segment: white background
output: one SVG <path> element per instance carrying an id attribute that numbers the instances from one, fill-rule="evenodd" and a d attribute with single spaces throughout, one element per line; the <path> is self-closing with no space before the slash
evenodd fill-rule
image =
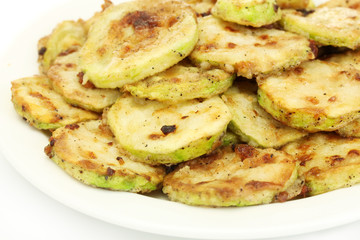
<path id="1" fill-rule="evenodd" d="M 8 240 L 13 239 L 49 239 L 53 240 L 62 239 L 85 239 L 92 240 L 105 239 L 110 240 L 114 239 L 159 240 L 180 240 L 180 238 L 175 238 L 145 233 L 127 229 L 100 221 L 73 210 L 65 206 L 41 192 L 27 181 L 0 155 L 0 239 Z M 67 0 L 36 0 L 28 1 L 24 0 L 14 1 L 7 1 L 1 0 L 0 28 L 1 32 L 0 39 L 0 54 L 2 55 L 6 48 L 16 36 L 36 19 L 49 9 L 52 9 Z M 280 238 L 283 240 L 318 240 L 359 239 L 360 231 L 360 221 L 347 225 L 309 234 L 284 238 Z M 0 68 L 2 72 L 6 63 L 1 62 Z M 5 82 L 9 79 L 1 79 Z"/>

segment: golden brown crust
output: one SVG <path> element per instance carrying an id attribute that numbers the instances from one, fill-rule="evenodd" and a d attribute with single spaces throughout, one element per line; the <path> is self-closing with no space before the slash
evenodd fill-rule
<path id="1" fill-rule="evenodd" d="M 292 128 L 276 120 L 259 105 L 258 102 L 256 93 L 257 89 L 257 84 L 253 81 L 238 81 L 227 91 L 221 96 L 232 113 L 233 117 L 228 127 L 235 133 L 239 135 L 242 141 L 246 142 L 250 145 L 257 147 L 269 147 L 278 148 L 283 145 L 307 135 L 306 131 L 301 131 Z"/>
<path id="2" fill-rule="evenodd" d="M 49 145 L 45 149 L 46 154 L 68 172 L 72 176 L 90 185 L 117 190 L 126 190 L 138 192 L 147 192 L 152 189 L 154 190 L 161 185 L 163 178 L 165 174 L 165 170 L 163 166 L 154 167 L 149 165 L 133 161 L 126 153 L 119 149 L 112 134 L 106 125 L 102 124 L 100 120 L 93 121 L 70 125 L 60 128 L 53 132 Z"/>
<path id="3" fill-rule="evenodd" d="M 360 91 L 360 72 L 354 68 L 330 62 L 316 60 L 305 62 L 296 68 L 278 75 L 271 76 L 262 79 L 258 79 L 259 88 L 258 93 L 260 105 L 276 119 L 290 126 L 311 132 L 324 131 L 334 131 L 344 126 L 359 117 L 359 110 L 360 110 L 358 89 Z"/>
<path id="4" fill-rule="evenodd" d="M 46 76 L 34 76 L 32 77 L 19 79 L 12 82 L 12 101 L 18 113 L 28 121 L 33 126 L 40 129 L 53 129 L 70 124 L 82 121 L 97 119 L 99 116 L 95 113 L 72 106 L 66 102 L 59 94 L 54 91 L 50 81 Z"/>
<path id="5" fill-rule="evenodd" d="M 196 17 L 194 11 L 186 4 L 180 1 L 146 1 L 139 1 L 125 2 L 121 4 L 108 7 L 103 13 L 96 18 L 89 30 L 88 37 L 86 42 L 81 50 L 81 68 L 85 73 L 85 77 L 91 80 L 97 87 L 108 88 L 112 88 L 121 87 L 126 84 L 133 83 L 160 72 L 170 67 L 185 58 L 191 51 L 196 43 L 198 37 L 197 30 Z"/>
<path id="6" fill-rule="evenodd" d="M 170 199 L 183 202 L 194 205 L 227 206 L 241 206 L 272 202 L 275 195 L 286 190 L 289 186 L 293 184 L 297 176 L 296 172 L 297 166 L 296 162 L 289 154 L 271 149 L 257 149 L 248 145 L 242 144 L 225 148 L 208 156 L 202 157 L 179 165 L 178 168 L 165 177 L 163 191 L 169 195 Z"/>
<path id="7" fill-rule="evenodd" d="M 199 19 L 199 29 L 200 31 L 199 40 L 194 50 L 190 55 L 191 60 L 200 65 L 205 63 L 219 67 L 230 72 L 235 72 L 239 75 L 250 79 L 258 75 L 272 73 L 300 64 L 301 62 L 315 57 L 310 45 L 312 44 L 305 38 L 299 35 L 275 29 L 257 28 L 249 28 L 235 24 L 223 21 L 212 16 L 209 16 Z"/>
<path id="8" fill-rule="evenodd" d="M 68 103 L 91 111 L 102 112 L 104 108 L 112 105 L 120 95 L 120 91 L 117 89 L 101 89 L 97 88 L 89 81 L 85 82 L 84 75 L 79 66 L 79 52 L 74 52 L 64 56 L 58 56 L 48 71 L 47 75 L 51 79 L 54 90 L 61 94 Z"/>
<path id="9" fill-rule="evenodd" d="M 144 99 L 140 99 L 130 95 L 124 95 L 118 99 L 116 103 L 111 107 L 107 115 L 107 121 L 120 145 L 125 149 L 143 161 L 153 164 L 175 164 L 180 162 L 189 160 L 210 152 L 221 143 L 221 138 L 226 129 L 227 125 L 231 119 L 231 115 L 227 107 L 221 99 L 217 96 L 207 99 L 197 99 L 181 102 L 177 104 L 152 101 Z"/>
<path id="10" fill-rule="evenodd" d="M 357 138 L 345 138 L 333 133 L 315 133 L 299 141 L 287 145 L 282 149 L 295 157 L 294 158 L 300 163 L 299 172 L 299 176 L 304 178 L 305 182 L 310 188 L 309 194 L 313 195 L 325 192 L 339 188 L 353 185 L 354 184 L 360 182 L 360 140 Z"/>
<path id="11" fill-rule="evenodd" d="M 330 7 L 328 8 L 335 7 L 347 7 L 355 10 L 360 11 L 360 1 L 358 0 L 329 0 L 319 6 L 320 7 Z"/>

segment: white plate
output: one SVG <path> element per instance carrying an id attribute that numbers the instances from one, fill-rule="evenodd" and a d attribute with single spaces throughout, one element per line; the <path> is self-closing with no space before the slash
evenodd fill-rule
<path id="1" fill-rule="evenodd" d="M 36 44 L 38 39 L 49 32 L 61 20 L 69 19 L 86 18 L 99 9 L 100 1 L 92 0 L 80 0 L 69 2 L 47 13 L 35 22 L 20 35 L 15 38 L 1 62 L 2 76 L 0 83 L 1 114 L 0 123 L 1 136 L 0 140 L 1 152 L 12 165 L 29 181 L 45 193 L 62 203 L 76 210 L 102 220 L 121 226 L 142 231 L 172 236 L 211 239 L 243 239 L 252 238 L 257 239 L 292 235 L 320 230 L 348 223 L 360 219 L 360 185 L 335 191 L 318 196 L 289 202 L 241 208 L 211 208 L 193 207 L 157 198 L 135 194 L 102 190 L 89 187 L 78 182 L 67 175 L 44 154 L 43 149 L 48 143 L 48 135 L 30 127 L 16 114 L 10 101 L 10 81 L 22 77 L 30 76 L 37 73 L 36 54 Z"/>

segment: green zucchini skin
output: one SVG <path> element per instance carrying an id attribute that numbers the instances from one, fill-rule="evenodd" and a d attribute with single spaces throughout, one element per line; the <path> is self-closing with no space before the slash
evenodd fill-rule
<path id="1" fill-rule="evenodd" d="M 235 74 L 231 74 L 219 69 L 210 69 L 206 70 L 187 64 L 180 63 L 165 71 L 156 75 L 130 85 L 127 85 L 123 88 L 134 96 L 154 100 L 165 102 L 177 102 L 200 98 L 209 98 L 220 94 L 226 91 L 232 84 L 235 78 Z"/>
<path id="2" fill-rule="evenodd" d="M 211 13 L 215 16 L 220 18 L 226 21 L 233 22 L 243 25 L 255 27 L 259 27 L 271 24 L 277 21 L 281 18 L 281 9 L 277 5 L 276 1 L 274 0 L 255 1 L 251 0 L 217 0 L 215 5 L 212 9 Z"/>

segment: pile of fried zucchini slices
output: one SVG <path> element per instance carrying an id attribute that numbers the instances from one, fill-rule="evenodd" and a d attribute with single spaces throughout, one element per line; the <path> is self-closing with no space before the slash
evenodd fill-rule
<path id="1" fill-rule="evenodd" d="M 231 206 L 245 206 L 286 201 L 314 195 L 353 185 L 360 182 L 360 49 L 360 14 L 355 6 L 357 2 L 333 0 L 316 8 L 312 1 L 294 0 L 217 0 L 136 0 L 116 5 L 106 0 L 101 10 L 88 20 L 66 21 L 59 23 L 51 33 L 38 41 L 39 75 L 12 81 L 12 101 L 18 114 L 37 129 L 50 131 L 51 135 L 44 153 L 71 176 L 88 185 L 105 189 L 143 193 L 161 190 L 171 200 L 191 205 L 220 207 Z"/>

